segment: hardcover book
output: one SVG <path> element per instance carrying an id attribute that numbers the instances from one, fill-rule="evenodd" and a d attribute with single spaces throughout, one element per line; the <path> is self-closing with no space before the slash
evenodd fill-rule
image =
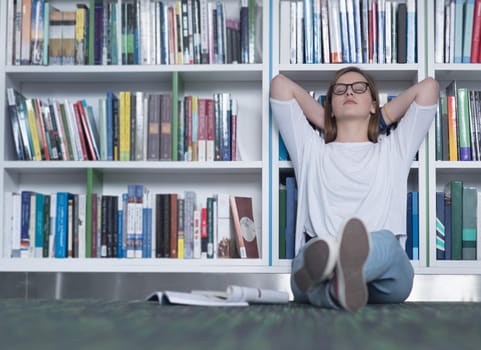
<path id="1" fill-rule="evenodd" d="M 257 236 L 253 214 L 252 197 L 241 197 L 235 196 L 230 198 L 231 209 L 239 252 L 241 258 L 259 258 L 259 255 L 257 241 Z"/>

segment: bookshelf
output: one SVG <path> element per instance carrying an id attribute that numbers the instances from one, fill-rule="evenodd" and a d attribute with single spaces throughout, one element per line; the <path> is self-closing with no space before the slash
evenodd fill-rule
<path id="1" fill-rule="evenodd" d="M 281 40 L 280 36 L 281 28 L 287 25 L 282 21 L 287 17 L 280 14 L 283 0 L 273 1 L 272 50 L 272 68 L 273 76 L 280 73 L 292 79 L 309 91 L 314 91 L 320 94 L 325 94 L 325 90 L 330 80 L 336 71 L 351 64 L 321 64 L 287 63 L 290 59 L 281 56 L 284 51 L 280 46 Z M 416 63 L 389 63 L 375 64 L 363 63 L 355 65 L 367 71 L 377 80 L 380 93 L 385 93 L 389 95 L 394 95 L 416 82 L 420 81 L 427 76 L 427 58 L 424 50 L 418 50 Z M 426 212 L 428 208 L 427 197 L 427 175 L 428 167 L 427 141 L 421 145 L 418 155 L 419 160 L 413 163 L 408 180 L 408 191 L 419 191 L 419 213 Z M 280 178 L 293 171 L 289 161 L 279 161 L 279 132 L 273 123 L 272 128 L 272 188 L 276 190 L 279 186 Z M 416 273 L 424 273 L 429 265 L 428 244 L 428 238 L 426 228 L 427 216 L 419 215 L 419 260 L 411 260 Z M 417 36 L 417 48 L 425 47 L 426 33 L 423 29 L 425 25 L 425 1 L 417 1 L 416 16 Z M 277 209 L 279 205 L 279 196 L 278 191 L 272 190 L 272 209 L 274 214 L 271 221 L 273 237 L 277 237 L 279 230 L 279 214 Z M 291 260 L 279 259 L 278 251 L 279 243 L 273 238 L 273 262 L 282 266 L 289 266 Z"/>
<path id="2" fill-rule="evenodd" d="M 452 180 L 462 180 L 464 185 L 474 187 L 479 191 L 481 186 L 479 180 L 481 169 L 479 161 L 458 161 L 436 160 L 436 132 L 434 122 L 429 134 L 429 142 L 428 151 L 429 155 L 428 170 L 429 183 L 428 190 L 430 207 L 428 213 L 429 259 L 429 272 L 442 274 L 479 274 L 481 266 L 479 248 L 479 242 L 477 246 L 477 260 L 438 260 L 436 254 L 436 191 L 445 191 L 445 186 Z M 428 39 L 427 45 L 428 73 L 439 81 L 441 90 L 445 89 L 451 81 L 456 80 L 458 88 L 466 88 L 479 90 L 479 81 L 481 77 L 481 67 L 474 63 L 441 63 L 435 56 L 436 41 L 434 37 Z M 435 20 L 436 16 L 432 15 L 427 18 L 428 31 L 432 31 L 436 24 Z M 434 2 L 428 2 L 427 12 L 434 15 L 436 11 Z M 477 240 L 481 236 L 477 232 Z"/>
<path id="3" fill-rule="evenodd" d="M 5 95 L 7 88 L 14 87 L 29 97 L 84 98 L 93 103 L 108 90 L 173 92 L 181 96 L 194 95 L 207 96 L 216 91 L 228 91 L 239 100 L 239 136 L 242 160 L 233 162 L 175 162 L 129 161 L 123 162 L 101 161 L 16 161 L 5 99 L 0 99 L 0 110 L 4 110 L 4 118 L 0 119 L 4 142 L 0 142 L 0 227 L 4 227 L 5 192 L 29 189 L 52 193 L 60 188 L 74 192 L 85 193 L 88 174 L 94 172 L 102 177 L 98 187 L 103 194 L 119 194 L 130 183 L 141 183 L 147 185 L 153 193 L 167 191 L 182 193 L 185 189 L 193 189 L 202 194 L 225 192 L 252 196 L 261 259 L 191 259 L 40 259 L 34 258 L 22 259 L 0 258 L 0 271 L 85 272 L 186 272 L 285 273 L 290 271 L 290 260 L 279 258 L 278 222 L 279 178 L 293 172 L 290 161 L 278 161 L 278 130 L 269 117 L 269 83 L 272 76 L 281 73 L 298 82 L 306 89 L 322 93 L 335 71 L 349 64 L 289 64 L 279 57 L 281 38 L 279 29 L 284 20 L 280 15 L 281 0 L 262 1 L 262 53 L 260 61 L 252 64 L 177 65 L 173 64 L 155 65 L 16 66 L 7 62 L 6 55 L 0 55 L 0 94 Z M 419 190 L 419 212 L 428 214 L 419 216 L 419 260 L 411 261 L 417 274 L 464 274 L 479 273 L 480 261 L 436 261 L 435 192 L 444 182 L 458 176 L 468 183 L 481 187 L 479 180 L 481 169 L 479 162 L 448 162 L 435 160 L 434 125 L 419 151 L 419 160 L 413 164 L 408 181 L 408 191 Z M 434 32 L 434 2 L 418 0 L 416 9 L 417 41 L 417 63 L 357 64 L 377 79 L 380 92 L 393 95 L 428 76 L 434 76 L 441 84 L 441 89 L 455 78 L 465 87 L 477 87 L 481 76 L 481 66 L 470 64 L 446 64 L 434 63 L 434 38 L 428 34 Z M 89 1 L 54 0 L 50 2 L 61 8 L 72 8 L 78 2 L 89 3 Z M 0 2 L 0 15 L 5 19 L 10 1 Z M 226 8 L 238 6 L 238 0 L 225 0 Z M 1 34 L 0 47 L 7 47 L 7 34 Z M 8 33 L 6 21 L 0 21 L 0 33 Z M 173 87 L 175 78 L 182 83 L 180 88 Z M 0 240 L 1 252 L 5 243 L 3 233 Z"/>
<path id="4" fill-rule="evenodd" d="M 105 97 L 106 91 L 136 91 L 169 93 L 180 98 L 191 95 L 208 98 L 215 92 L 228 92 L 238 100 L 238 141 L 237 145 L 241 160 L 200 162 L 188 161 L 17 161 L 5 99 L 0 100 L 0 109 L 5 111 L 2 120 L 3 137 L 5 141 L 0 147 L 0 181 L 2 185 L 0 209 L 3 214 L 5 192 L 28 190 L 52 193 L 60 190 L 86 194 L 88 178 L 93 172 L 98 178 L 95 190 L 104 195 L 117 195 L 126 191 L 128 184 L 138 183 L 147 186 L 152 193 L 183 193 L 187 190 L 193 190 L 201 198 L 217 193 L 252 197 L 255 223 L 260 253 L 260 259 L 169 259 L 165 258 L 123 259 L 84 258 L 74 259 L 40 258 L 6 258 L 3 254 L 6 234 L 2 231 L 0 267 L 2 271 L 32 271 L 52 272 L 57 271 L 88 272 L 262 272 L 269 264 L 269 173 L 268 120 L 262 116 L 268 115 L 269 75 L 269 5 L 259 8 L 262 20 L 259 28 L 261 41 L 264 45 L 259 59 L 254 64 L 203 64 L 181 65 L 176 64 L 126 65 L 63 65 L 59 66 L 13 65 L 2 54 L 0 60 L 0 94 L 5 96 L 7 88 L 12 87 L 27 97 L 45 99 L 52 97 L 72 100 L 85 99 L 94 109 L 97 115 L 97 100 Z M 78 3 L 91 4 L 88 0 L 83 1 L 55 0 L 49 3 L 61 10 L 73 10 Z M 225 0 L 226 13 L 234 13 L 240 9 L 239 1 Z M 0 3 L 0 14 L 7 14 L 10 1 Z M 1 35 L 0 44 L 6 48 L 7 35 Z M 7 21 L 1 21 L 2 33 L 7 33 Z M 5 216 L 1 214 L 0 226 L 5 226 Z"/>

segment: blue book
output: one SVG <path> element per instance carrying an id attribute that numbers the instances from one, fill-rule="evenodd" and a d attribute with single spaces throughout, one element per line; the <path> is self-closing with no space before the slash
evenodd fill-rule
<path id="1" fill-rule="evenodd" d="M 437 260 L 445 260 L 445 211 L 444 192 L 436 192 L 436 256 Z"/>
<path id="2" fill-rule="evenodd" d="M 412 228 L 413 236 L 413 255 L 412 259 L 415 260 L 419 260 L 419 196 L 418 192 L 412 192 L 412 220 L 413 230 Z"/>
<path id="3" fill-rule="evenodd" d="M 462 63 L 463 57 L 463 41 L 464 43 L 463 36 L 464 29 L 463 20 L 463 14 L 464 0 L 455 0 L 455 16 L 454 20 L 455 24 L 454 31 L 454 63 Z"/>
<path id="4" fill-rule="evenodd" d="M 30 248 L 30 242 L 31 242 L 29 230 L 30 226 L 30 219 L 31 201 L 32 191 L 21 191 L 21 224 L 20 257 L 28 257 Z"/>
<path id="5" fill-rule="evenodd" d="M 123 194 L 119 196 L 117 211 L 117 238 L 118 236 L 117 243 L 117 257 L 119 258 L 123 258 L 127 257 L 125 255 L 123 243 L 123 218 L 124 212 L 123 214 L 123 209 L 124 195 L 125 197 L 125 201 L 127 201 L 127 195 L 128 194 L 124 193 Z"/>
<path id="6" fill-rule="evenodd" d="M 463 26 L 464 24 L 463 41 L 463 48 L 462 63 L 471 63 L 471 48 L 473 29 L 474 12 L 474 8 L 475 0 L 466 0 L 464 7 L 464 21 Z"/>
<path id="7" fill-rule="evenodd" d="M 106 145 L 107 143 L 107 160 L 114 160 L 113 149 L 113 130 L 114 126 L 113 115 L 113 108 L 114 100 L 117 98 L 112 91 L 107 91 L 106 98 L 106 124 L 107 140 Z"/>
<path id="8" fill-rule="evenodd" d="M 283 140 L 279 132 L 279 160 L 281 161 L 285 161 L 290 160 L 290 158 L 287 149 Z"/>
<path id="9" fill-rule="evenodd" d="M 44 195 L 40 193 L 36 193 L 35 210 L 35 244 L 34 257 L 42 257 L 43 244 L 44 216 Z"/>
<path id="10" fill-rule="evenodd" d="M 304 63 L 309 64 L 314 63 L 314 47 L 318 48 L 314 39 L 314 33 L 313 20 L 314 22 L 313 13 L 313 0 L 304 0 L 303 3 L 304 19 L 303 24 L 304 22 Z M 320 18 L 320 12 L 319 15 Z"/>
<path id="11" fill-rule="evenodd" d="M 149 226 L 150 222 L 149 217 L 149 208 L 151 211 L 151 209 L 144 205 L 142 209 L 142 223 L 143 243 L 142 252 L 143 250 L 142 257 L 145 258 L 151 258 L 152 256 L 152 239 L 151 235 L 149 231 Z"/>
<path id="12" fill-rule="evenodd" d="M 406 231 L 407 237 L 405 249 L 408 256 L 410 260 L 413 260 L 413 201 L 413 197 L 412 192 L 408 192 L 407 195 L 406 227 Z"/>
<path id="13" fill-rule="evenodd" d="M 297 204 L 297 186 L 295 177 L 287 177 L 286 180 L 286 229 L 286 259 L 293 259 L 295 256 L 295 234 L 296 226 Z"/>
<path id="14" fill-rule="evenodd" d="M 221 96 L 221 105 L 222 103 L 221 112 L 222 123 L 221 146 L 221 160 L 226 161 L 231 161 L 231 101 L 229 93 L 223 93 Z"/>
<path id="15" fill-rule="evenodd" d="M 445 192 L 444 199 L 444 206 L 445 210 L 444 214 L 445 222 L 444 224 L 445 228 L 445 260 L 451 260 L 452 258 L 451 245 L 451 211 L 451 198 L 450 194 L 446 193 Z"/>
<path id="16" fill-rule="evenodd" d="M 416 0 L 407 0 L 407 21 L 406 25 L 407 31 L 407 41 L 406 39 L 407 47 L 407 63 L 411 64 L 416 63 L 416 49 L 417 43 L 416 39 L 417 35 L 416 14 Z"/>
<path id="17" fill-rule="evenodd" d="M 71 194 L 67 192 L 57 192 L 56 224 L 55 229 L 55 258 L 67 258 L 68 238 L 68 202 Z"/>

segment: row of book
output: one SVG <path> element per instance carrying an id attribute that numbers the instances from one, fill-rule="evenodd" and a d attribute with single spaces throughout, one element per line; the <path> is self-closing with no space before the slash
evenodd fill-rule
<path id="1" fill-rule="evenodd" d="M 67 100 L 61 101 L 52 98 L 45 102 L 37 98 L 26 98 L 12 88 L 7 88 L 7 95 L 12 133 L 18 160 L 112 160 L 116 161 L 149 160 L 210 161 L 226 161 L 237 160 L 237 101 L 231 98 L 230 93 L 214 93 L 212 98 L 201 98 L 197 96 L 186 96 L 178 102 L 178 114 L 174 117 L 172 94 L 121 91 L 117 94 L 109 90 L 105 98 L 99 99 L 97 116 L 92 106 L 84 100 L 73 102 Z"/>
<path id="2" fill-rule="evenodd" d="M 280 63 L 302 64 L 331 63 L 416 63 L 416 0 L 409 0 L 404 2 L 385 0 L 292 0 L 280 2 Z"/>
<path id="3" fill-rule="evenodd" d="M 293 259 L 295 256 L 295 236 L 297 208 L 297 185 L 295 177 L 288 176 L 281 182 L 279 190 L 279 252 L 279 259 Z M 408 192 L 407 200 L 406 225 L 406 232 L 407 236 L 406 245 L 406 253 L 411 260 L 419 260 L 419 193 L 415 191 Z"/>
<path id="4" fill-rule="evenodd" d="M 438 260 L 475 260 L 481 258 L 480 250 L 481 248 L 481 243 L 479 235 L 481 231 L 481 192 L 476 188 L 466 184 L 461 180 L 452 180 L 445 186 L 444 191 L 440 191 L 436 192 L 436 256 Z"/>
<path id="5" fill-rule="evenodd" d="M 435 63 L 481 63 L 481 0 L 435 0 Z"/>
<path id="6" fill-rule="evenodd" d="M 452 81 L 445 90 L 441 90 L 439 99 L 437 115 L 435 121 L 436 160 L 463 161 L 476 161 L 481 160 L 481 121 L 480 117 L 481 105 L 481 91 L 465 88 L 457 87 L 457 81 Z"/>
<path id="7" fill-rule="evenodd" d="M 262 9 L 257 6 L 255 0 L 242 0 L 238 12 L 231 11 L 228 17 L 223 1 L 210 2 L 206 0 L 182 0 L 167 2 L 148 0 L 136 0 L 125 2 L 118 0 L 91 0 L 88 4 L 80 3 L 68 10 L 59 10 L 46 0 L 9 0 L 8 9 L 8 51 L 9 62 L 16 65 L 67 65 L 166 64 L 195 64 L 254 63 L 259 62 L 258 45 L 256 34 L 262 27 L 261 21 Z"/>
<path id="8" fill-rule="evenodd" d="M 94 193 L 90 195 L 62 192 L 48 194 L 32 191 L 10 192 L 6 194 L 6 223 L 4 251 L 4 257 L 41 258 L 173 258 L 185 259 L 216 258 L 258 258 L 257 232 L 253 215 L 252 197 L 232 196 L 224 193 L 203 197 L 193 191 L 186 191 L 182 194 L 174 193 L 161 193 L 153 194 L 145 185 L 128 185 L 127 192 L 117 195 L 102 195 Z"/>

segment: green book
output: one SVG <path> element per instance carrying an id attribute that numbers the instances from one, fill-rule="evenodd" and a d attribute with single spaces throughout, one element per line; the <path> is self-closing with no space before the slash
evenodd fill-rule
<path id="1" fill-rule="evenodd" d="M 462 260 L 462 234 L 463 212 L 463 182 L 459 180 L 450 180 L 451 204 L 451 235 L 452 233 L 451 242 L 451 256 L 452 260 Z"/>
<path id="2" fill-rule="evenodd" d="M 463 187 L 463 209 L 462 242 L 462 260 L 476 260 L 476 247 L 477 225 L 477 189 L 473 187 Z"/>
<path id="3" fill-rule="evenodd" d="M 472 160 L 471 147 L 471 143 L 469 102 L 469 93 L 467 88 L 458 88 L 456 93 L 457 99 L 457 116 L 459 143 L 459 161 L 468 161 Z"/>
<path id="4" fill-rule="evenodd" d="M 279 188 L 279 232 L 278 239 L 279 237 L 279 259 L 286 259 L 286 231 L 285 233 L 286 225 L 286 209 L 287 191 L 285 186 L 281 185 L 281 188 Z"/>
<path id="5" fill-rule="evenodd" d="M 94 169 L 88 168 L 86 171 L 86 177 L 87 181 L 86 186 L 86 215 L 85 219 L 86 237 L 85 242 L 86 250 L 85 254 L 86 258 L 92 257 L 92 202 L 92 198 L 94 193 L 101 193 L 102 179 L 102 174 Z"/>
<path id="6" fill-rule="evenodd" d="M 180 93 L 181 93 L 182 82 L 180 79 L 178 72 L 173 72 L 172 75 L 172 118 L 171 133 L 172 141 L 171 139 L 172 145 L 172 161 L 177 161 L 183 159 L 179 159 L 178 149 L 179 141 L 179 104 L 178 102 Z"/>

